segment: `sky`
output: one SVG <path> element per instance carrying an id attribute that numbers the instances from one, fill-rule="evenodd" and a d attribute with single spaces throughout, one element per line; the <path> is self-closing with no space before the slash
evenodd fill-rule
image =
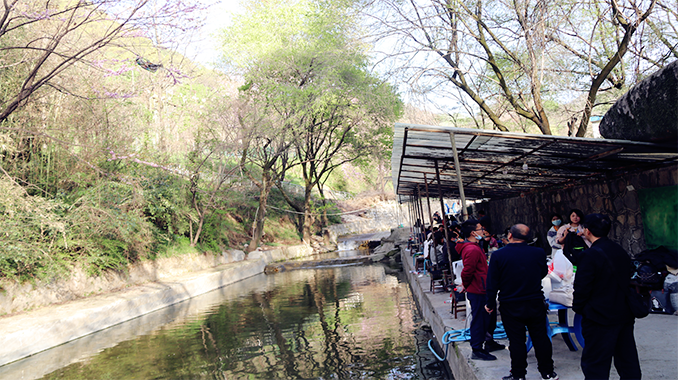
<path id="1" fill-rule="evenodd" d="M 208 9 L 205 25 L 197 35 L 188 45 L 186 53 L 189 58 L 200 63 L 208 67 L 214 67 L 219 58 L 219 43 L 217 35 L 219 31 L 229 24 L 233 14 L 239 13 L 241 9 L 240 4 L 248 0 L 202 0 L 214 4 Z M 427 99 L 416 99 L 403 88 L 401 88 L 401 95 L 406 102 L 416 103 L 418 107 L 429 108 L 436 110 L 441 107 L 440 104 L 446 104 L 443 108 L 449 107 L 451 103 L 449 98 L 442 98 L 439 96 L 431 93 Z M 387 49 L 383 46 L 380 50 Z"/>
<path id="2" fill-rule="evenodd" d="M 218 48 L 219 44 L 216 34 L 230 22 L 232 13 L 239 11 L 241 0 L 218 0 L 215 4 L 210 7 L 207 13 L 206 24 L 202 29 L 198 38 L 188 47 L 187 52 L 189 57 L 203 64 L 208 66 L 217 61 L 218 57 Z"/>

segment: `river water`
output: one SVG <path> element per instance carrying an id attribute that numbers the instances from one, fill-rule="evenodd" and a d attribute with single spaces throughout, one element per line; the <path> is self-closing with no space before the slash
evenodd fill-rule
<path id="1" fill-rule="evenodd" d="M 50 350 L 4 367 L 0 367 L 0 378 L 90 379 L 451 379 L 448 368 L 437 362 L 426 345 L 431 333 L 423 328 L 409 286 L 399 270 L 380 264 L 289 271 L 270 275 L 259 275 Z"/>

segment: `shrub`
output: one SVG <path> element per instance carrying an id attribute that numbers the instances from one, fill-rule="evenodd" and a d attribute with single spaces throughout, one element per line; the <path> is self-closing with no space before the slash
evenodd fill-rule
<path id="1" fill-rule="evenodd" d="M 141 190 L 138 186 L 112 181 L 104 180 L 83 191 L 82 195 L 72 206 L 72 211 L 66 216 L 70 226 L 70 236 L 74 245 L 73 249 L 82 251 L 85 255 L 90 256 L 85 260 L 99 269 L 112 268 L 119 268 L 125 264 L 135 262 L 139 259 L 147 256 L 153 243 L 152 225 L 146 218 L 144 214 L 144 201 Z"/>
<path id="2" fill-rule="evenodd" d="M 60 242 L 65 240 L 66 224 L 60 214 L 66 206 L 58 202 L 27 194 L 25 189 L 4 175 L 0 180 L 0 233 L 4 242 L 0 247 L 0 277 L 6 277 L 18 279 L 23 281 L 35 277 L 41 267 L 48 265 L 53 255 L 60 250 Z"/>

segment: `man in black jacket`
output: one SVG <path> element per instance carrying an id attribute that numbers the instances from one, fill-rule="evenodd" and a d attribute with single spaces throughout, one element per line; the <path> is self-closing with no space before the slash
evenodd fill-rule
<path id="1" fill-rule="evenodd" d="M 609 379 L 612 356 L 620 379 L 641 379 L 641 371 L 634 336 L 634 318 L 626 302 L 626 298 L 632 271 L 630 258 L 623 248 L 606 237 L 611 227 L 610 219 L 606 215 L 590 214 L 585 217 L 582 225 L 584 229 L 582 236 L 592 242 L 592 246 L 581 254 L 574 283 L 573 311 L 582 315 L 582 332 L 585 343 L 581 360 L 581 367 L 586 379 Z"/>
<path id="2" fill-rule="evenodd" d="M 499 291 L 500 312 L 509 343 L 511 362 L 511 374 L 502 380 L 525 379 L 527 366 L 527 358 L 525 328 L 527 327 L 533 343 L 538 364 L 538 369 L 544 379 L 558 379 L 558 375 L 554 372 L 554 364 L 552 358 L 552 346 L 547 331 L 547 317 L 544 297 L 541 286 L 541 281 L 548 273 L 546 254 L 543 249 L 526 245 L 530 235 L 530 228 L 523 224 L 516 224 L 510 228 L 508 235 L 509 244 L 493 253 L 490 260 L 487 281 L 487 294 L 488 300 L 485 308 L 489 313 L 496 308 L 496 296 Z"/>

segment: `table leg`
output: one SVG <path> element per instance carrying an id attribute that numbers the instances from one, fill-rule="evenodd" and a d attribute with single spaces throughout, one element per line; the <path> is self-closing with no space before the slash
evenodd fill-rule
<path id="1" fill-rule="evenodd" d="M 573 324 L 574 324 L 574 328 L 575 336 L 579 344 L 583 349 L 585 345 L 585 344 L 581 326 L 582 316 L 579 314 L 575 314 Z"/>
<path id="2" fill-rule="evenodd" d="M 568 328 L 568 324 L 567 309 L 558 309 L 558 320 L 559 326 L 563 327 Z M 569 333 L 568 332 L 564 332 L 560 334 L 563 338 L 570 351 L 577 351 L 577 349 L 573 342 Z"/>

